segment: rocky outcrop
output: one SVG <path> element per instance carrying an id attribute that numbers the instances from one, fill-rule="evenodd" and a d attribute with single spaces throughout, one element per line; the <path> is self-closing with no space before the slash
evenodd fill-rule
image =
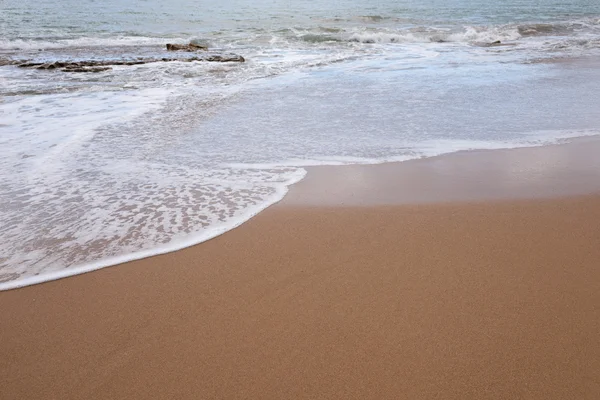
<path id="1" fill-rule="evenodd" d="M 194 60 L 192 61 L 197 61 L 218 62 L 245 62 L 245 60 L 243 56 L 232 54 L 228 55 L 218 54 L 212 54 L 202 58 L 203 59 Z"/>
<path id="2" fill-rule="evenodd" d="M 101 72 L 109 70 L 113 69 L 112 68 L 108 66 L 88 67 L 79 67 L 69 66 L 71 67 L 66 67 L 62 69 L 65 72 L 88 72 L 94 73 Z"/>
<path id="3" fill-rule="evenodd" d="M 100 72 L 109 70 L 114 66 L 128 66 L 152 63 L 177 61 L 182 62 L 191 62 L 195 61 L 206 62 L 245 62 L 245 58 L 240 55 L 224 53 L 209 53 L 207 52 L 200 55 L 181 57 L 139 58 L 130 60 L 94 60 L 72 61 L 57 61 L 48 63 L 24 60 L 0 60 L 0 66 L 5 65 L 15 65 L 21 68 L 27 68 L 43 70 L 58 70 L 66 72 Z"/>
<path id="4" fill-rule="evenodd" d="M 204 51 L 208 50 L 208 47 L 195 44 L 191 43 L 187 44 L 166 44 L 166 49 L 169 51 L 182 51 L 189 52 Z"/>

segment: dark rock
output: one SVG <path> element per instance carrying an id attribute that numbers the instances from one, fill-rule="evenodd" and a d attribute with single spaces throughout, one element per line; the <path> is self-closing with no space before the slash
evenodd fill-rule
<path id="1" fill-rule="evenodd" d="M 499 41 L 495 41 L 493 42 L 475 42 L 474 44 L 480 47 L 488 47 L 497 46 L 501 44 L 501 42 Z"/>
<path id="2" fill-rule="evenodd" d="M 188 44 L 183 44 L 185 45 L 177 44 L 166 44 L 166 47 L 168 51 L 183 51 L 190 52 L 201 51 L 205 51 L 209 49 L 207 47 L 191 43 Z"/>
<path id="3" fill-rule="evenodd" d="M 58 61 L 50 63 L 34 62 L 23 60 L 18 61 L 10 60 L 0 60 L 0 66 L 5 65 L 16 65 L 21 68 L 30 68 L 44 70 L 53 70 L 57 69 L 67 72 L 99 72 L 109 70 L 113 66 L 127 66 L 161 62 L 177 61 L 182 62 L 202 61 L 209 62 L 245 62 L 245 58 L 240 55 L 227 53 L 205 53 L 205 54 L 183 57 L 139 58 L 132 60 L 122 59 L 124 60 L 93 60 L 71 61 Z"/>
<path id="4" fill-rule="evenodd" d="M 42 65 L 43 65 L 43 63 L 37 62 L 24 62 L 18 64 L 18 67 L 23 68 L 27 68 L 36 67 Z"/>
<path id="5" fill-rule="evenodd" d="M 67 67 L 62 69 L 62 71 L 67 72 L 79 72 L 94 73 L 106 71 L 112 69 L 111 67 L 107 66 L 88 67 L 82 66 L 78 67 L 72 66 L 71 67 Z"/>
<path id="6" fill-rule="evenodd" d="M 228 55 L 212 55 L 199 60 L 199 61 L 218 62 L 245 62 L 245 58 L 240 55 L 232 54 Z"/>
<path id="7" fill-rule="evenodd" d="M 61 66 L 64 64 L 62 63 L 57 62 L 55 63 L 45 63 L 37 67 L 37 69 L 51 70 Z"/>
<path id="8" fill-rule="evenodd" d="M 487 47 L 506 46 L 512 46 L 516 44 L 512 43 L 503 43 L 499 40 L 492 42 L 473 42 L 472 44 L 476 46 L 483 47 Z"/>

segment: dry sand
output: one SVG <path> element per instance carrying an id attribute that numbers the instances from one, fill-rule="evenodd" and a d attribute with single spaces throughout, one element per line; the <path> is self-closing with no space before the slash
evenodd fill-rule
<path id="1" fill-rule="evenodd" d="M 544 175 L 556 194 L 577 196 L 549 198 L 547 192 L 526 193 L 532 186 L 542 185 L 542 177 L 512 192 L 516 198 L 488 201 L 484 176 L 505 169 L 555 151 L 557 147 L 511 151 L 510 161 L 485 169 L 492 158 L 504 158 L 508 152 L 467 153 L 434 160 L 405 163 L 343 171 L 345 167 L 310 172 L 308 179 L 293 189 L 287 199 L 232 232 L 192 248 L 70 278 L 0 293 L 0 399 L 429 399 L 600 399 L 600 195 L 580 193 L 595 190 L 596 162 L 591 151 L 581 170 L 568 163 Z M 414 182 L 420 196 L 407 196 L 401 185 L 390 184 L 391 177 Z M 461 184 L 461 202 L 437 203 L 433 201 L 456 200 L 450 178 Z M 576 145 L 563 146 L 563 152 L 587 152 L 588 144 L 576 151 Z M 387 168 L 390 175 L 375 173 L 378 168 Z M 327 177 L 330 190 L 322 189 Z"/>

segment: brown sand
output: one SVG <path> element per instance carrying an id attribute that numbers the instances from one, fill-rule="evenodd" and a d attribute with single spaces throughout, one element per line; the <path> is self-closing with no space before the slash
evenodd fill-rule
<path id="1" fill-rule="evenodd" d="M 62 280 L 0 293 L 0 399 L 305 399 L 517 399 L 600 399 L 600 195 L 567 198 L 438 204 L 361 206 L 333 207 L 294 205 L 291 200 L 272 208 L 232 232 L 192 248 Z M 387 199 L 386 189 L 376 180 L 365 183 L 374 191 Z M 484 162 L 481 155 L 465 154 L 474 167 Z M 292 198 L 311 185 L 309 180 L 292 191 Z M 402 163 L 394 167 L 399 175 L 407 173 Z M 572 178 L 581 178 L 580 170 Z"/>

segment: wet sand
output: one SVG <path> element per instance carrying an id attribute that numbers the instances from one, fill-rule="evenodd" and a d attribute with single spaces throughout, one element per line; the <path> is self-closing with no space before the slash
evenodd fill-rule
<path id="1" fill-rule="evenodd" d="M 568 145 L 519 150 L 463 153 L 427 160 L 387 165 L 312 169 L 307 179 L 293 188 L 285 200 L 233 231 L 192 248 L 52 282 L 0 293 L 0 399 L 104 399 L 108 398 L 249 399 L 313 398 L 324 399 L 467 399 L 600 399 L 600 202 L 597 158 L 598 140 Z"/>

